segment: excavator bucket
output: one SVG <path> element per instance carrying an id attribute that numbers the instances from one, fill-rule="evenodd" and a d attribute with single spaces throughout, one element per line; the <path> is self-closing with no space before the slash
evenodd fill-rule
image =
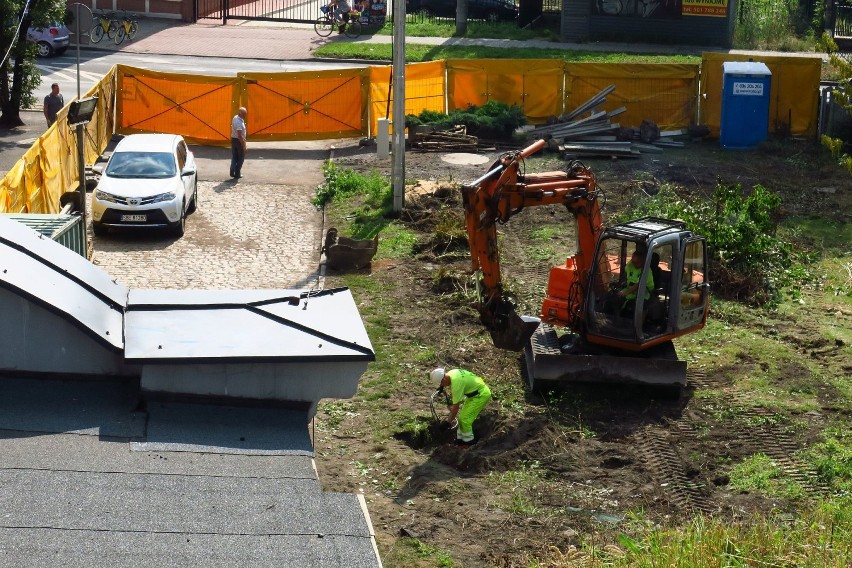
<path id="1" fill-rule="evenodd" d="M 519 316 L 514 314 L 505 327 L 501 329 L 491 329 L 490 333 L 493 343 L 496 348 L 518 352 L 522 351 L 527 344 L 537 328 L 540 322 L 539 318 L 528 316 Z"/>
<path id="2" fill-rule="evenodd" d="M 519 352 L 523 350 L 538 327 L 540 322 L 540 318 L 529 316 L 519 316 L 514 309 L 514 305 L 506 301 L 501 301 L 493 304 L 489 307 L 480 307 L 481 320 L 490 333 L 493 344 L 496 348 Z"/>

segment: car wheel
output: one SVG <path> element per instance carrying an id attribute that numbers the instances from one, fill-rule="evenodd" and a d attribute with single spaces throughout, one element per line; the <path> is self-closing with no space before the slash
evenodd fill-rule
<path id="1" fill-rule="evenodd" d="M 53 50 L 52 46 L 48 43 L 44 41 L 37 42 L 37 55 L 40 57 L 49 57 L 53 55 Z"/>
<path id="2" fill-rule="evenodd" d="M 171 225 L 171 231 L 173 235 L 177 237 L 181 237 L 185 234 L 186 218 L 186 214 L 182 213 L 179 221 Z"/>
<path id="3" fill-rule="evenodd" d="M 190 214 L 196 211 L 198 202 L 197 191 L 197 178 L 194 184 L 193 194 L 191 200 L 187 209 L 187 213 Z"/>
<path id="4" fill-rule="evenodd" d="M 499 22 L 500 18 L 498 13 L 494 11 L 489 11 L 486 15 L 486 20 L 489 22 L 494 23 Z"/>
<path id="5" fill-rule="evenodd" d="M 94 236 L 103 236 L 107 234 L 108 228 L 100 223 L 92 222 L 92 229 Z"/>

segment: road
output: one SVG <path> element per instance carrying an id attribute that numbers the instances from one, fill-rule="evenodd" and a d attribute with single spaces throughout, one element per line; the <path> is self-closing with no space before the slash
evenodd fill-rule
<path id="1" fill-rule="evenodd" d="M 140 54 L 80 49 L 80 90 L 82 95 L 96 83 L 113 65 L 122 64 L 154 70 L 190 74 L 197 74 L 219 76 L 232 76 L 239 72 L 288 72 L 323 69 L 347 68 L 363 66 L 358 64 L 299 61 L 286 61 L 168 55 Z M 76 95 L 77 71 L 77 52 L 73 47 L 58 57 L 38 59 L 37 66 L 42 76 L 42 84 L 36 91 L 36 97 L 40 100 L 48 93 L 53 82 L 59 83 L 62 91 L 66 94 L 66 101 Z"/>

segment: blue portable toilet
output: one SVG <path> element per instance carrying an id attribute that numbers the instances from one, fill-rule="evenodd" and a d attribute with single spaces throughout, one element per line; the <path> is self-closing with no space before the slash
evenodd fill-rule
<path id="1" fill-rule="evenodd" d="M 770 101 L 771 72 L 763 62 L 723 62 L 723 91 L 721 105 L 720 144 L 725 149 L 745 149 L 752 148 L 767 139 Z"/>

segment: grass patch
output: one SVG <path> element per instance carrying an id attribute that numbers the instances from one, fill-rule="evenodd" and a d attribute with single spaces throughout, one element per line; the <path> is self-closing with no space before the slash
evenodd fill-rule
<path id="1" fill-rule="evenodd" d="M 531 40 L 559 41 L 558 31 L 553 29 L 521 29 L 514 23 L 488 23 L 469 20 L 465 37 L 471 38 L 510 39 L 522 41 Z M 455 22 L 450 20 L 442 20 L 409 18 L 406 22 L 406 37 L 457 37 Z M 393 22 L 389 22 L 384 26 L 373 32 L 376 35 L 393 35 Z"/>
<path id="2" fill-rule="evenodd" d="M 817 472 L 821 480 L 837 493 L 845 495 L 852 495 L 852 436 L 846 428 L 842 425 L 827 430 L 825 440 L 804 453 L 805 457 Z"/>
<path id="3" fill-rule="evenodd" d="M 804 494 L 802 487 L 794 481 L 786 477 L 778 464 L 765 454 L 760 453 L 752 456 L 733 467 L 730 472 L 730 488 L 746 493 L 759 493 L 771 497 L 781 497 L 793 499 L 801 498 Z"/>
<path id="4" fill-rule="evenodd" d="M 686 568 L 715 568 L 721 566 L 762 566 L 833 567 L 848 566 L 852 560 L 850 537 L 852 533 L 852 509 L 848 502 L 824 504 L 793 519 L 780 515 L 760 516 L 736 522 L 721 518 L 699 516 L 687 525 L 672 529 L 658 528 L 648 529 L 653 525 L 643 520 L 637 521 L 630 535 L 622 534 L 619 539 L 620 546 L 597 548 L 587 545 L 585 550 L 596 562 L 585 563 L 581 565 L 597 566 L 643 568 L 674 566 Z M 560 563 L 560 558 L 570 558 L 559 550 L 552 550 L 552 566 L 561 568 L 580 564 Z"/>
<path id="5" fill-rule="evenodd" d="M 410 63 L 451 59 L 554 59 L 572 62 L 623 63 L 665 63 L 698 64 L 702 61 L 699 55 L 660 54 L 662 55 L 597 52 L 551 48 L 539 48 L 525 47 L 512 49 L 481 46 L 437 46 L 412 43 L 407 43 L 405 51 L 406 62 Z M 387 62 L 392 60 L 392 45 L 387 44 L 331 42 L 312 51 L 314 57 L 349 59 L 356 59 Z"/>

